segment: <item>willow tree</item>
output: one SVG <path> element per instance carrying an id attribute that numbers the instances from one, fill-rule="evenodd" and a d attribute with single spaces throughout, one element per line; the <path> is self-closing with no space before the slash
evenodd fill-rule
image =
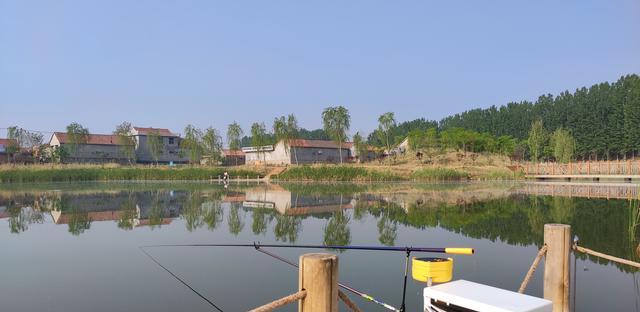
<path id="1" fill-rule="evenodd" d="M 76 153 L 78 149 L 81 144 L 87 144 L 89 139 L 90 134 L 88 128 L 83 127 L 82 125 L 76 122 L 73 122 L 66 127 L 67 132 L 66 132 L 69 142 L 68 144 L 72 153 Z"/>
<path id="2" fill-rule="evenodd" d="M 202 136 L 202 150 L 204 155 L 208 157 L 209 161 L 209 164 L 217 164 L 222 158 L 222 138 L 217 130 L 211 127 L 207 128 Z"/>
<path id="3" fill-rule="evenodd" d="M 189 160 L 191 164 L 195 163 L 199 160 L 202 153 L 202 137 L 203 135 L 201 130 L 197 128 L 192 125 L 187 125 L 184 130 L 185 134 L 183 139 L 180 144 L 180 148 L 188 151 L 189 155 Z"/>
<path id="4" fill-rule="evenodd" d="M 233 123 L 228 125 L 227 134 L 227 141 L 229 145 L 229 150 L 234 151 L 240 150 L 241 146 L 241 138 L 243 134 L 243 130 L 242 129 L 238 123 L 234 121 Z M 235 161 L 235 165 L 237 165 L 237 157 L 234 157 Z"/>
<path id="5" fill-rule="evenodd" d="M 267 137 L 266 128 L 264 123 L 257 123 L 257 122 L 252 124 L 251 129 L 252 141 L 252 145 L 257 151 L 263 155 L 263 161 L 267 162 L 266 161 L 266 156 L 262 147 L 267 144 Z"/>
<path id="6" fill-rule="evenodd" d="M 291 114 L 286 117 L 282 116 L 274 119 L 273 129 L 275 137 L 277 141 L 282 141 L 285 148 L 285 152 L 288 153 L 289 147 L 291 146 L 291 142 L 297 138 L 299 130 L 297 120 L 293 114 Z M 293 148 L 294 152 L 294 158 L 297 165 L 298 163 L 297 154 L 296 149 L 294 144 Z"/>
<path id="7" fill-rule="evenodd" d="M 152 130 L 148 133 L 147 140 L 148 148 L 151 156 L 154 161 L 158 166 L 158 161 L 164 150 L 164 145 L 163 140 L 160 134 L 157 130 Z"/>
<path id="8" fill-rule="evenodd" d="M 322 113 L 323 127 L 325 131 L 333 141 L 337 144 L 340 157 L 340 163 L 343 163 L 342 151 L 343 143 L 347 138 L 347 132 L 350 127 L 350 118 L 349 111 L 341 105 L 336 107 L 326 107 Z"/>
<path id="9" fill-rule="evenodd" d="M 391 149 L 391 144 L 389 136 L 391 131 L 396 125 L 396 121 L 393 112 L 388 112 L 379 116 L 378 120 L 379 124 L 378 128 L 379 132 L 382 137 L 381 139 L 384 141 L 388 152 L 390 153 Z"/>
<path id="10" fill-rule="evenodd" d="M 117 136 L 118 145 L 120 150 L 127 159 L 130 165 L 135 159 L 135 144 L 136 144 L 135 140 L 131 134 L 133 128 L 130 122 L 123 122 L 117 126 L 113 134 Z"/>

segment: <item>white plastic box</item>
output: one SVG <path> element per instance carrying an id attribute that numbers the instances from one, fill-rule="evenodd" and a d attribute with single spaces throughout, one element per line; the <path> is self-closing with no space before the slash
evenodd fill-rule
<path id="1" fill-rule="evenodd" d="M 523 294 L 468 281 L 464 280 L 459 280 L 451 282 L 424 288 L 424 311 L 427 312 L 552 312 L 552 305 L 551 301 Z"/>

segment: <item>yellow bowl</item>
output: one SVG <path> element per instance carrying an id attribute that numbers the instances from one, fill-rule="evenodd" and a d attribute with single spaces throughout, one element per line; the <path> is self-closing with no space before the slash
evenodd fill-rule
<path id="1" fill-rule="evenodd" d="M 450 281 L 452 279 L 453 269 L 453 258 L 432 258 L 428 257 L 420 258 L 412 257 L 412 276 L 415 281 L 428 282 L 429 278 L 435 283 L 442 283 Z"/>

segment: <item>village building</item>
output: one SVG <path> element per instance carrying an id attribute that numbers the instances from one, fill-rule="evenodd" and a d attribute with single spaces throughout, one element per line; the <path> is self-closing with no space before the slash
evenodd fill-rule
<path id="1" fill-rule="evenodd" d="M 77 144 L 73 144 L 66 133 L 59 132 L 55 132 L 52 136 L 49 142 L 49 146 L 54 150 L 60 148 L 64 148 L 67 154 L 65 158 L 65 162 L 87 163 L 124 163 L 128 161 L 127 157 L 123 152 L 116 135 L 92 134 L 88 135 L 85 142 Z"/>
<path id="2" fill-rule="evenodd" d="M 352 156 L 351 150 L 352 144 L 348 142 L 343 143 L 340 149 L 334 141 L 318 140 L 294 139 L 286 147 L 282 140 L 276 144 L 258 147 L 243 147 L 241 151 L 245 153 L 246 164 L 258 164 L 277 165 L 300 164 L 325 163 L 341 163 L 340 157 L 342 156 L 342 161 L 347 162 Z"/>
<path id="3" fill-rule="evenodd" d="M 222 152 L 223 159 L 222 160 L 222 165 L 225 166 L 233 166 L 244 165 L 246 160 L 245 155 L 245 153 L 241 150 L 236 150 L 224 149 Z"/>
<path id="4" fill-rule="evenodd" d="M 3 163 L 7 163 L 12 155 L 9 155 L 8 151 L 12 145 L 17 145 L 16 141 L 12 139 L 4 139 L 0 138 L 0 164 Z"/>
<path id="5" fill-rule="evenodd" d="M 180 150 L 180 146 L 181 138 L 176 134 L 172 133 L 169 129 L 163 128 L 153 128 L 133 127 L 131 134 L 135 141 L 136 149 L 136 161 L 139 163 L 153 163 L 157 162 L 154 158 L 149 145 L 149 134 L 157 134 L 162 143 L 162 148 L 161 152 L 158 156 L 157 163 L 184 163 L 188 162 L 188 152 Z"/>

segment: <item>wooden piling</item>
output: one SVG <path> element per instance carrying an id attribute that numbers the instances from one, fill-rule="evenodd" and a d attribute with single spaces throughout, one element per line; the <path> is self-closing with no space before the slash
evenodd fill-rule
<path id="1" fill-rule="evenodd" d="M 334 312 L 338 312 L 338 259 L 336 255 L 324 253 L 311 253 L 300 256 L 299 265 L 299 290 L 306 290 L 307 296 L 299 302 L 299 312 L 314 312 L 319 311 Z"/>
<path id="2" fill-rule="evenodd" d="M 547 251 L 545 260 L 544 281 L 544 298 L 553 302 L 553 312 L 569 312 L 569 298 L 570 264 L 569 257 L 571 249 L 571 229 L 570 225 L 558 224 L 545 224 L 544 229 L 544 242 L 547 247 Z"/>

